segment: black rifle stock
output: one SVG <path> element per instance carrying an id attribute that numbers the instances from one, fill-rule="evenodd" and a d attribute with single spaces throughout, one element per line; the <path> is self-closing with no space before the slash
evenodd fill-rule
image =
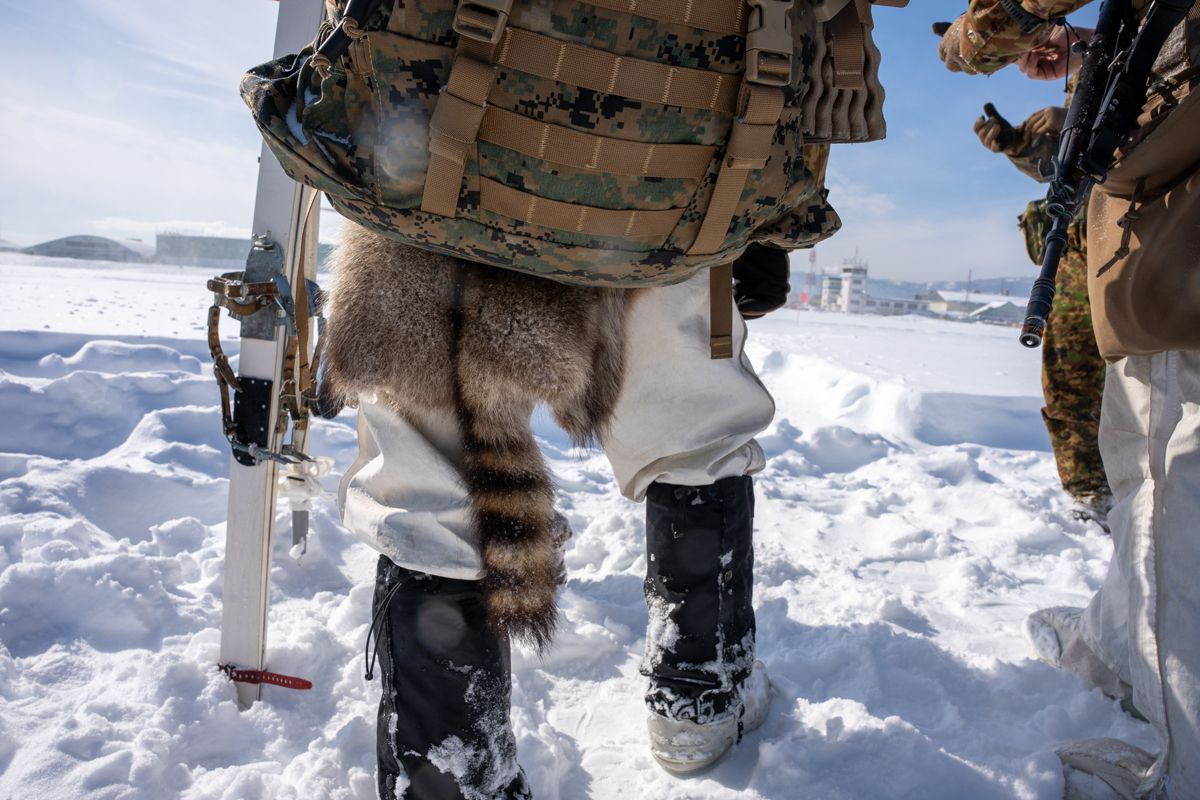
<path id="1" fill-rule="evenodd" d="M 1178 24 L 1196 0 L 1155 0 L 1140 30 L 1131 0 L 1104 0 L 1094 35 L 1086 45 L 1075 92 L 1060 137 L 1059 150 L 1054 160 L 1054 174 L 1047 192 L 1048 212 L 1054 220 L 1046 239 L 1040 274 L 1033 287 L 1019 339 L 1022 344 L 1032 348 L 1040 346 L 1055 296 L 1057 270 L 1067 243 L 1067 230 L 1071 220 L 1085 203 L 1095 183 L 1102 183 L 1115 162 L 1118 147 L 1134 129 L 1146 97 L 1151 68 L 1170 31 Z"/>

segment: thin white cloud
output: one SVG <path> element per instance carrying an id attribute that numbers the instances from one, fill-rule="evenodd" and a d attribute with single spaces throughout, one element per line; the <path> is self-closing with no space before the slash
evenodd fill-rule
<path id="1" fill-rule="evenodd" d="M 85 8 L 104 20 L 107 25 L 124 35 L 130 43 L 145 55 L 177 67 L 193 81 L 206 83 L 210 89 L 226 90 L 235 85 L 237 78 L 245 68 L 268 59 L 272 50 L 272 32 L 278 3 L 241 0 L 213 0 L 203 3 L 173 3 L 164 5 L 160 0 L 80 0 Z"/>
<path id="2" fill-rule="evenodd" d="M 831 193 L 831 199 L 836 198 L 836 207 L 840 213 L 853 213 L 871 217 L 879 217 L 886 216 L 894 212 L 897 204 L 891 195 L 881 192 L 873 192 L 863 187 L 851 184 L 831 181 L 827 184 Z"/>
<path id="3" fill-rule="evenodd" d="M 0 174 L 24 199 L 24 207 L 7 198 L 6 205 L 15 206 L 5 215 L 18 223 L 15 228 L 40 226 L 29 233 L 36 237 L 64 235 L 83 220 L 113 218 L 145 219 L 148 208 L 165 219 L 212 219 L 234 227 L 251 218 L 257 171 L 257 149 L 250 130 L 244 143 L 173 134 L 144 120 L 92 114 L 64 106 L 41 106 L 34 100 L 18 96 L 8 99 L 0 136 L 11 145 L 0 149 Z"/>

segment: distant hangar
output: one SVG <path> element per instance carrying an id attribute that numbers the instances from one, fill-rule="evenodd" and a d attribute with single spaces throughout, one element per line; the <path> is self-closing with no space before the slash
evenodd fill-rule
<path id="1" fill-rule="evenodd" d="M 120 240 L 91 235 L 72 235 L 25 248 L 22 252 L 32 255 L 121 262 L 149 262 L 154 256 L 156 247 L 136 239 L 126 239 Z"/>
<path id="2" fill-rule="evenodd" d="M 8 246 L 0 239 L 0 250 L 15 250 L 32 255 L 114 262 L 154 263 L 184 266 L 200 266 L 218 269 L 235 270 L 244 266 L 252 244 L 248 239 L 166 233 L 157 235 L 155 244 L 150 244 L 138 239 L 119 239 L 90 235 L 73 235 L 24 248 Z M 323 266 L 332 251 L 332 244 L 319 244 L 318 263 Z"/>

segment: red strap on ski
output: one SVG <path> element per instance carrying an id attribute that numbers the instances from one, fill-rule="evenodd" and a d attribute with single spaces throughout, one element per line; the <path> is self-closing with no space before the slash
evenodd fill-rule
<path id="1" fill-rule="evenodd" d="M 239 669 L 232 665 L 217 665 L 232 681 L 253 684 L 270 684 L 296 690 L 310 690 L 313 685 L 310 680 L 263 670 L 249 670 Z"/>

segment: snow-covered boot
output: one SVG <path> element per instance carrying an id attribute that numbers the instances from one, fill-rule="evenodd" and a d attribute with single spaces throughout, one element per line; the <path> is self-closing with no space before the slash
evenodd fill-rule
<path id="1" fill-rule="evenodd" d="M 673 772 L 683 774 L 699 771 L 715 763 L 746 733 L 759 728 L 765 719 L 770 701 L 770 685 L 765 667 L 761 661 L 756 661 L 750 676 L 740 687 L 734 713 L 705 723 L 698 723 L 688 719 L 677 719 L 651 710 L 647 722 L 652 754 L 661 766 Z"/>
<path id="2" fill-rule="evenodd" d="M 1113 501 L 1111 495 L 1107 493 L 1099 493 L 1097 494 L 1085 494 L 1076 496 L 1074 506 L 1071 512 L 1075 519 L 1082 522 L 1094 522 L 1106 533 L 1111 533 L 1107 518 L 1112 506 Z"/>
<path id="3" fill-rule="evenodd" d="M 755 663 L 755 627 L 752 603 L 752 545 L 753 489 L 750 477 L 737 476 L 699 487 L 653 483 L 647 491 L 647 574 L 645 592 L 650 614 L 642 672 L 651 679 L 646 701 L 652 753 L 662 766 L 677 772 L 692 772 L 711 765 L 764 718 L 770 694 L 765 669 Z"/>
<path id="4" fill-rule="evenodd" d="M 1031 613 L 1025 620 L 1025 633 L 1039 659 L 1052 666 L 1074 673 L 1102 691 L 1105 695 L 1122 703 L 1122 707 L 1136 717 L 1143 718 L 1132 705 L 1132 687 L 1098 657 L 1086 643 L 1082 635 L 1082 616 L 1085 609 L 1074 607 L 1051 607 Z"/>
<path id="5" fill-rule="evenodd" d="M 1155 800 L 1155 795 L 1139 794 L 1139 790 L 1155 761 L 1154 756 L 1139 748 L 1116 739 L 1101 738 L 1069 742 L 1059 746 L 1056 751 L 1063 765 L 1065 781 L 1065 800 L 1133 800 L 1139 798 Z"/>
<path id="6" fill-rule="evenodd" d="M 508 641 L 497 637 L 486 624 L 486 611 L 478 582 L 444 578 L 403 569 L 382 555 L 378 564 L 371 631 L 377 631 L 376 641 L 382 686 L 377 728 L 378 793 L 383 800 L 458 800 L 481 797 L 500 800 L 527 800 L 532 796 L 516 760 L 516 746 L 510 720 L 510 661 Z M 374 660 L 368 657 L 368 678 Z"/>

